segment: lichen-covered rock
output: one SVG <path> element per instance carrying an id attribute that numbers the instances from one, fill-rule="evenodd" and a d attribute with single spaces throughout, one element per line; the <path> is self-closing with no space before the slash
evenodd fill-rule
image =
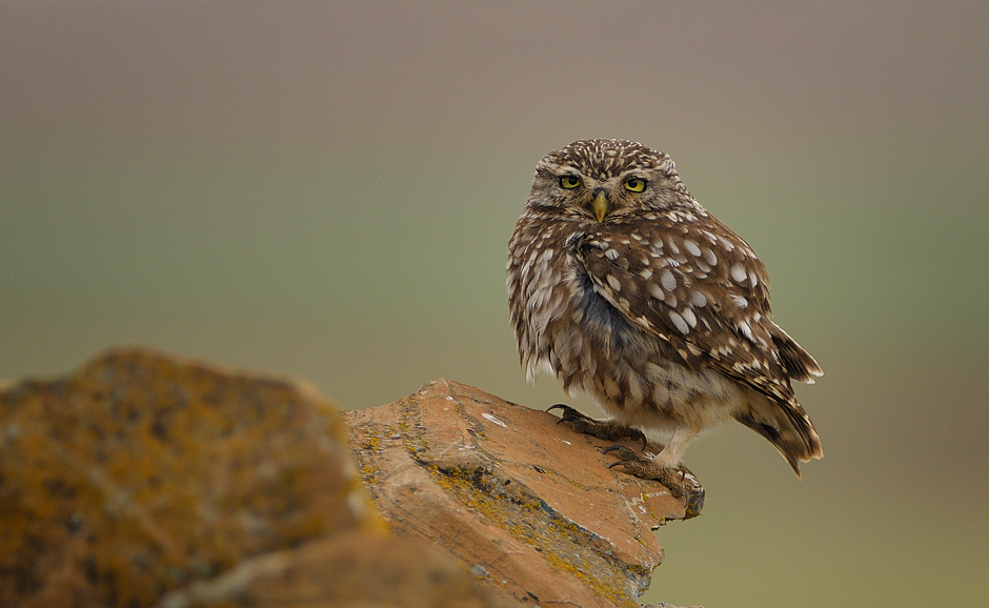
<path id="1" fill-rule="evenodd" d="M 140 349 L 117 349 L 99 356 L 74 374 L 54 380 L 7 383 L 0 389 L 0 605 L 24 607 L 149 606 L 170 590 L 229 571 L 246 559 L 350 530 L 382 535 L 384 526 L 352 470 L 341 417 L 321 396 L 299 383 L 237 373 Z"/>
<path id="2" fill-rule="evenodd" d="M 553 416 L 509 404 L 469 387 L 439 380 L 408 399 L 378 410 L 348 413 L 356 443 L 348 450 L 346 429 L 337 411 L 314 390 L 297 382 L 226 370 L 140 348 L 111 349 L 71 375 L 51 380 L 0 383 L 0 606 L 174 608 L 389 606 L 415 608 L 508 608 L 521 603 L 632 606 L 663 554 L 650 530 L 667 519 L 683 517 L 683 505 L 661 487 L 605 469 L 592 440 L 555 425 Z M 359 479 L 367 481 L 400 536 L 391 535 Z M 351 450 L 360 457 L 360 478 L 350 461 Z"/>
<path id="3" fill-rule="evenodd" d="M 406 536 L 429 540 L 455 556 L 480 579 L 525 604 L 638 607 L 636 599 L 648 586 L 653 569 L 661 563 L 664 553 L 652 531 L 667 520 L 685 518 L 684 500 L 673 498 L 664 486 L 607 469 L 608 458 L 597 449 L 610 444 L 572 431 L 550 414 L 509 403 L 475 388 L 447 380 L 436 380 L 405 399 L 378 408 L 343 412 L 352 434 L 352 447 L 360 473 L 392 528 Z"/>

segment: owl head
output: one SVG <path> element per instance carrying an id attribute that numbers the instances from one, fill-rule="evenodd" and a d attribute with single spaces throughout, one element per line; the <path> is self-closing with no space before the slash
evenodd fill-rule
<path id="1" fill-rule="evenodd" d="M 636 142 L 626 140 L 587 139 L 576 141 L 543 157 L 538 163 L 528 205 L 544 213 L 585 221 L 604 222 L 616 222 L 643 210 L 666 211 L 679 207 L 696 205 L 683 185 L 669 156 Z"/>

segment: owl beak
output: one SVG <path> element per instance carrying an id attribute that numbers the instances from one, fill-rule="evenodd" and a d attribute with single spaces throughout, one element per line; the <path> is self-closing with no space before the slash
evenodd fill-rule
<path id="1" fill-rule="evenodd" d="M 606 196 L 603 190 L 599 189 L 592 203 L 593 210 L 599 222 L 602 222 L 609 210 L 609 204 Z"/>

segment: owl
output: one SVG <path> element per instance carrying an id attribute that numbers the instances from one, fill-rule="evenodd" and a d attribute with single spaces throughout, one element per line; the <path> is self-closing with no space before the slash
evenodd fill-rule
<path id="1" fill-rule="evenodd" d="M 658 454 L 644 456 L 625 448 L 618 463 L 631 474 L 660 481 L 676 496 L 683 496 L 682 455 L 692 438 L 732 418 L 767 438 L 800 477 L 799 463 L 824 456 L 820 439 L 804 408 L 796 401 L 790 381 L 811 382 L 823 372 L 812 356 L 771 320 L 768 271 L 747 242 L 707 212 L 686 190 L 669 156 L 634 141 L 590 139 L 576 141 L 543 157 L 537 165 L 529 199 L 510 239 L 507 279 L 511 323 L 528 380 L 542 370 L 555 375 L 569 394 L 588 393 L 611 418 L 597 421 L 563 405 L 563 420 L 579 431 L 605 438 L 640 437 L 643 429 L 669 433 L 669 440 Z"/>

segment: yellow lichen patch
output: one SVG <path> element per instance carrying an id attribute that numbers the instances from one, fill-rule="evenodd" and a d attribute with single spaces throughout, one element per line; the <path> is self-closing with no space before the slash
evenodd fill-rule
<path id="1" fill-rule="evenodd" d="M 596 593 L 615 605 L 638 606 L 631 598 L 627 583 L 630 574 L 648 580 L 649 574 L 640 569 L 633 572 L 626 566 L 608 555 L 606 551 L 587 551 L 588 546 L 606 547 L 604 543 L 591 532 L 561 517 L 532 493 L 516 484 L 505 485 L 503 481 L 482 466 L 434 466 L 429 467 L 432 479 L 460 503 L 480 514 L 483 519 L 506 530 L 515 538 L 536 549 L 552 567 L 576 576 Z"/>
<path id="2" fill-rule="evenodd" d="M 364 486 L 372 489 L 380 480 L 380 471 L 374 463 L 374 457 L 380 450 L 383 443 L 382 430 L 372 425 L 365 425 L 352 429 L 352 440 L 354 443 L 351 452 L 357 466 L 357 472 Z"/>
<path id="3" fill-rule="evenodd" d="M 413 397 L 409 397 L 400 401 L 401 409 L 401 413 L 398 424 L 401 434 L 401 438 L 407 452 L 415 459 L 419 454 L 426 452 L 429 448 L 429 445 L 426 439 L 424 430 L 418 427 L 419 423 L 416 415 L 418 408 Z"/>

